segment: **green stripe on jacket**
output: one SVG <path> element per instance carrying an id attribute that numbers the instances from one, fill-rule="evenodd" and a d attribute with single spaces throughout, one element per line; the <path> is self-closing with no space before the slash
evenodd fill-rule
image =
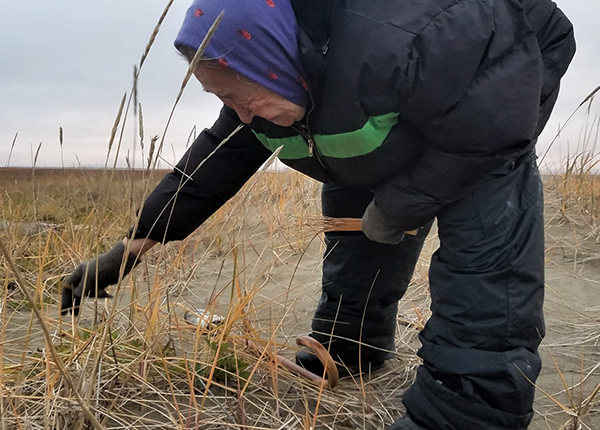
<path id="1" fill-rule="evenodd" d="M 368 154 L 381 146 L 392 128 L 398 121 L 399 113 L 389 113 L 382 115 L 370 117 L 362 128 L 349 132 L 332 135 L 326 135 L 314 134 L 313 139 L 320 154 L 327 157 L 338 158 L 349 158 Z M 308 157 L 308 145 L 305 139 L 299 135 L 283 138 L 271 138 L 262 133 L 253 132 L 264 146 L 273 151 L 283 145 L 279 158 L 284 159 L 299 159 Z"/>

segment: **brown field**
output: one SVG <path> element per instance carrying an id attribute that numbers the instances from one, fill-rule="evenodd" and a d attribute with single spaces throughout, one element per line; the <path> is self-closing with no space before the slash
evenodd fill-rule
<path id="1" fill-rule="evenodd" d="M 399 314 L 396 358 L 383 369 L 363 378 L 346 379 L 334 390 L 315 385 L 274 364 L 267 357 L 276 351 L 290 359 L 296 350 L 294 337 L 309 330 L 310 318 L 319 296 L 322 237 L 311 223 L 320 213 L 319 185 L 292 171 L 258 173 L 237 196 L 185 241 L 154 248 L 129 277 L 111 290 L 116 299 L 103 301 L 88 300 L 79 319 L 61 318 L 57 310 L 61 279 L 81 261 L 111 247 L 135 221 L 136 208 L 165 172 L 43 169 L 0 169 L 0 238 L 17 267 L 22 284 L 4 256 L 0 256 L 1 308 L 2 327 L 0 332 L 2 429 L 33 428 L 73 429 L 94 427 L 84 414 L 91 413 L 105 428 L 300 429 L 382 429 L 402 414 L 401 393 L 410 383 L 418 366 L 416 336 L 428 317 L 427 265 L 436 244 L 435 232 L 431 235 Z M 545 366 L 538 383 L 539 393 L 535 406 L 536 416 L 529 429 L 600 429 L 600 318 L 600 244 L 597 176 L 569 173 L 546 177 L 547 252 L 547 334 L 542 350 Z M 224 316 L 225 323 L 205 330 L 186 323 L 182 316 L 189 310 Z M 47 344 L 33 309 L 38 310 L 53 342 Z M 22 287 L 33 297 L 33 304 L 25 298 Z M 53 350 L 63 365 L 57 365 Z"/>

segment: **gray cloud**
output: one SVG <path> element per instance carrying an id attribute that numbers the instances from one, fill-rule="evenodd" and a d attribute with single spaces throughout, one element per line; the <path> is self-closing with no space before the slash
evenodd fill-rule
<path id="1" fill-rule="evenodd" d="M 94 3 L 77 0 L 59 0 L 51 2 L 31 2 L 9 0 L 3 2 L 0 18 L 0 165 L 5 165 L 14 133 L 19 133 L 10 165 L 31 165 L 31 148 L 44 141 L 38 164 L 48 166 L 60 166 L 58 128 L 63 126 L 65 138 L 65 165 L 104 165 L 108 139 L 121 97 L 131 86 L 133 70 L 167 1 L 135 0 L 108 0 Z M 560 0 L 559 4 L 575 24 L 578 43 L 578 53 L 568 74 L 563 81 L 562 92 L 553 116 L 539 142 L 539 150 L 544 151 L 559 127 L 587 94 L 600 84 L 600 58 L 597 54 L 600 35 L 596 22 L 600 14 L 600 3 L 587 0 Z M 187 65 L 174 51 L 172 44 L 189 1 L 177 0 L 163 26 L 140 77 L 139 94 L 143 106 L 146 136 L 161 134 Z M 189 132 L 195 124 L 200 129 L 211 125 L 218 112 L 219 104 L 215 97 L 203 93 L 196 82 L 191 81 L 166 138 L 165 158 L 172 160 L 183 154 Z M 549 160 L 556 160 L 576 145 L 585 115 L 579 114 L 553 148 Z M 134 149 L 133 128 L 126 129 L 120 165 L 124 165 L 124 154 Z"/>
<path id="2" fill-rule="evenodd" d="M 111 0 L 94 4 L 72 0 L 53 2 L 10 2 L 3 6 L 0 23 L 0 165 L 6 164 L 13 136 L 19 133 L 10 165 L 31 165 L 31 148 L 44 141 L 38 163 L 47 166 L 61 165 L 58 142 L 58 128 L 64 127 L 65 165 L 103 165 L 111 129 L 123 93 L 131 88 L 134 64 L 138 62 L 166 2 L 138 0 Z M 187 67 L 185 61 L 176 54 L 171 44 L 188 3 L 180 1 L 175 3 L 162 28 L 141 74 L 138 88 L 139 100 L 143 104 L 146 136 L 161 133 Z M 170 146 L 174 145 L 178 157 L 182 154 L 189 132 L 194 125 L 203 128 L 213 121 L 219 108 L 218 100 L 202 92 L 194 81 L 189 86 L 166 140 L 165 157 L 172 158 Z M 124 164 L 124 153 L 133 151 L 133 128 L 126 130 L 120 166 Z"/>
<path id="3" fill-rule="evenodd" d="M 600 13 L 600 2 L 585 0 L 562 0 L 557 3 L 574 24 L 577 47 L 577 51 L 567 75 L 562 79 L 560 96 L 552 116 L 546 128 L 538 141 L 538 153 L 543 154 L 557 135 L 558 129 L 563 126 L 571 114 L 577 107 L 600 83 L 600 30 L 597 24 Z M 545 161 L 546 167 L 552 170 L 557 169 L 568 154 L 572 155 L 586 149 L 580 138 L 580 133 L 586 128 L 586 114 L 585 109 L 581 109 L 573 118 L 572 122 L 566 127 L 554 143 Z M 598 116 L 597 102 L 592 111 Z"/>

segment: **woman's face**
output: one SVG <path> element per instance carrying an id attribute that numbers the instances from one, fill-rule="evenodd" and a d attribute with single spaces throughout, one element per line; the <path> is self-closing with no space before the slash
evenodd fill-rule
<path id="1" fill-rule="evenodd" d="M 207 92 L 215 94 L 224 104 L 235 110 L 242 122 L 249 124 L 255 116 L 259 116 L 277 125 L 288 127 L 305 116 L 305 108 L 295 104 L 264 87 L 242 79 L 233 72 L 219 67 L 201 65 L 196 68 L 194 74 Z"/>

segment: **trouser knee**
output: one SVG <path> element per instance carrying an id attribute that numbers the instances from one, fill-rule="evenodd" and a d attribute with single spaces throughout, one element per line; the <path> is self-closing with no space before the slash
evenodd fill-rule
<path id="1" fill-rule="evenodd" d="M 397 311 L 397 303 L 407 289 L 425 238 L 431 225 L 422 228 L 417 236 L 408 236 L 400 245 L 389 245 L 373 242 L 360 232 L 332 232 L 325 235 L 326 248 L 323 265 L 322 295 L 312 323 L 313 335 L 325 343 L 332 339 L 332 349 L 347 357 L 356 357 L 360 347 L 363 359 L 377 359 L 387 355 L 393 350 Z M 323 188 L 323 212 L 325 216 L 361 218 L 373 196 L 369 191 L 343 188 L 327 183 Z"/>

